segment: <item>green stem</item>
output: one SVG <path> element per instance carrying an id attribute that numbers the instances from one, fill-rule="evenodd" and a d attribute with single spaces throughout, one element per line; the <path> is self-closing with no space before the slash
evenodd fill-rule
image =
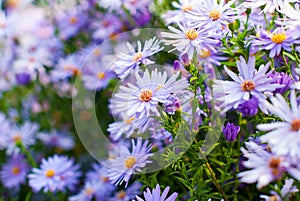
<path id="1" fill-rule="evenodd" d="M 17 141 L 19 142 L 16 142 L 16 146 L 20 149 L 21 153 L 23 153 L 26 157 L 28 161 L 31 166 L 36 168 L 37 166 L 37 165 L 34 159 L 30 153 L 26 148 L 21 141 Z"/>

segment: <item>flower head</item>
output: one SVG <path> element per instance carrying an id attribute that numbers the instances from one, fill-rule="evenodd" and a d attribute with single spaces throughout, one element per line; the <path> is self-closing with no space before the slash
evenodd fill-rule
<path id="1" fill-rule="evenodd" d="M 255 57 L 249 57 L 249 61 L 247 63 L 243 57 L 240 57 L 240 61 L 237 61 L 237 66 L 241 76 L 238 76 L 231 71 L 226 67 L 224 67 L 226 73 L 235 81 L 229 81 L 215 80 L 215 84 L 213 85 L 213 89 L 218 101 L 223 102 L 219 107 L 224 108 L 224 112 L 232 108 L 236 109 L 239 105 L 243 103 L 253 97 L 257 98 L 259 103 L 259 107 L 265 112 L 267 112 L 265 108 L 264 103 L 266 99 L 264 92 L 271 92 L 278 88 L 282 87 L 282 85 L 274 83 L 274 79 L 268 77 L 267 71 L 270 65 L 270 62 L 266 65 L 261 65 L 258 71 L 255 68 Z"/>
<path id="2" fill-rule="evenodd" d="M 129 43 L 127 43 L 127 51 L 126 53 L 122 52 L 121 53 L 117 55 L 118 59 L 115 63 L 115 71 L 118 76 L 121 80 L 123 80 L 129 75 L 132 70 L 134 70 L 138 71 L 139 67 L 140 64 L 149 65 L 149 64 L 153 64 L 154 62 L 147 58 L 155 54 L 163 49 L 163 47 L 160 47 L 160 40 L 157 40 L 155 36 L 154 38 L 150 39 L 146 41 L 143 48 L 142 49 L 142 45 L 140 41 L 137 42 L 137 50 Z"/>
<path id="3" fill-rule="evenodd" d="M 148 187 L 145 193 L 144 191 L 144 199 L 143 199 L 138 196 L 136 196 L 137 201 L 154 201 L 152 200 L 159 201 L 175 201 L 177 197 L 178 193 L 174 193 L 167 198 L 167 195 L 170 189 L 170 187 L 166 187 L 162 194 L 161 193 L 160 185 L 158 184 L 157 184 L 155 189 L 152 190 L 152 193 Z"/>
<path id="4" fill-rule="evenodd" d="M 240 111 L 244 117 L 247 116 L 254 116 L 258 111 L 258 103 L 259 105 L 258 99 L 253 96 L 253 97 L 246 101 L 240 104 L 237 109 L 238 109 L 239 113 Z"/>
<path id="5" fill-rule="evenodd" d="M 29 170 L 29 167 L 27 163 L 25 163 L 24 158 L 22 155 L 13 155 L 3 166 L 0 173 L 2 183 L 5 187 L 10 188 L 18 188 L 20 185 L 21 184 L 25 183 L 27 174 Z"/>
<path id="6" fill-rule="evenodd" d="M 138 138 L 136 144 L 133 139 L 132 142 L 132 148 L 131 152 L 127 147 L 123 146 L 118 150 L 118 155 L 114 158 L 109 159 L 107 160 L 108 172 L 108 176 L 112 183 L 116 185 L 122 184 L 125 180 L 127 186 L 130 178 L 134 174 L 141 171 L 141 168 L 145 167 L 146 164 L 152 162 L 147 159 L 153 154 L 149 154 L 150 150 L 151 150 L 151 146 L 148 146 L 148 140 L 143 143 L 141 138 Z"/>
<path id="7" fill-rule="evenodd" d="M 78 170 L 79 166 L 75 164 L 73 160 L 69 159 L 65 156 L 54 155 L 54 156 L 47 159 L 42 159 L 41 163 L 40 168 L 33 168 L 31 173 L 28 175 L 29 181 L 29 186 L 36 192 L 40 191 L 42 188 L 44 192 L 50 191 L 52 192 L 59 191 L 65 191 L 66 189 L 73 190 L 78 181 L 78 177 L 82 174 Z"/>

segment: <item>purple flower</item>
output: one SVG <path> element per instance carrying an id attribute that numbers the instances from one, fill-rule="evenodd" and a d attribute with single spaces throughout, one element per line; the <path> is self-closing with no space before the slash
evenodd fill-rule
<path id="1" fill-rule="evenodd" d="M 29 186 L 36 192 L 37 192 L 43 189 L 44 193 L 49 191 L 53 192 L 58 191 L 73 190 L 75 186 L 78 182 L 78 177 L 82 174 L 78 170 L 79 166 L 75 164 L 73 160 L 69 159 L 65 156 L 54 155 L 54 156 L 47 159 L 42 159 L 41 163 L 40 168 L 33 168 L 32 173 L 28 175 L 29 181 Z"/>
<path id="2" fill-rule="evenodd" d="M 141 168 L 144 168 L 146 164 L 152 162 L 147 159 L 153 154 L 149 154 L 150 150 L 151 150 L 151 146 L 148 146 L 148 140 L 143 143 L 141 138 L 138 138 L 136 144 L 133 139 L 132 142 L 132 151 L 129 151 L 128 147 L 122 146 L 118 149 L 118 154 L 115 158 L 111 158 L 106 161 L 108 169 L 108 176 L 111 181 L 112 184 L 119 185 L 123 183 L 125 180 L 126 184 L 125 187 L 127 187 L 129 180 L 133 174 L 138 173 L 136 172 L 141 172 Z"/>
<path id="3" fill-rule="evenodd" d="M 131 200 L 136 196 L 134 195 L 139 194 L 140 190 L 140 189 L 142 186 L 140 182 L 136 182 L 132 184 L 125 190 L 121 190 L 115 193 L 115 194 L 111 199 L 110 197 L 109 201 L 126 201 Z"/>
<path id="4" fill-rule="evenodd" d="M 235 125 L 232 123 L 228 122 L 225 126 L 222 127 L 222 131 L 226 140 L 230 142 L 231 142 L 235 141 L 240 130 L 240 127 Z"/>
<path id="5" fill-rule="evenodd" d="M 282 87 L 282 85 L 274 83 L 274 78 L 268 78 L 268 74 L 267 71 L 271 63 L 265 65 L 261 65 L 257 72 L 255 68 L 255 57 L 249 57 L 247 64 L 245 60 L 241 55 L 240 61 L 237 61 L 237 67 L 240 74 L 239 76 L 232 72 L 225 66 L 224 68 L 226 72 L 234 81 L 230 81 L 216 80 L 213 86 L 214 93 L 217 100 L 223 103 L 219 106 L 223 108 L 223 112 L 225 112 L 232 108 L 236 109 L 239 105 L 248 100 L 253 96 L 257 98 L 259 102 L 259 107 L 263 112 L 267 113 L 267 111 L 264 104 L 266 100 L 266 96 L 264 92 L 272 92 L 276 89 Z"/>
<path id="6" fill-rule="evenodd" d="M 25 164 L 24 157 L 21 155 L 13 155 L 2 167 L 0 174 L 2 183 L 5 187 L 10 188 L 18 188 L 20 185 L 21 184 L 25 183 L 26 177 L 29 170 L 29 167 L 26 162 Z"/>
<path id="7" fill-rule="evenodd" d="M 287 73 L 281 72 L 273 72 L 273 73 L 269 75 L 269 77 L 277 79 L 274 81 L 279 84 L 283 85 L 283 87 L 281 88 L 276 89 L 274 92 L 274 93 L 278 93 L 283 94 L 289 89 L 290 89 L 290 87 L 294 82 L 294 81 Z"/>
<path id="8" fill-rule="evenodd" d="M 261 35 L 262 33 L 263 37 L 253 39 L 252 46 L 258 46 L 259 51 L 260 50 L 270 50 L 269 56 L 272 58 L 281 53 L 282 48 L 289 52 L 292 51 L 291 46 L 292 44 L 296 42 L 293 36 L 294 32 L 287 30 L 286 32 L 283 27 L 278 27 L 271 33 L 268 32 L 264 30 L 261 30 Z"/>
<path id="9" fill-rule="evenodd" d="M 180 109 L 181 107 L 181 106 L 180 102 L 178 98 L 174 96 L 172 96 L 169 98 L 170 102 L 171 103 L 168 103 L 164 104 L 165 110 L 168 114 L 173 115 L 175 114 L 176 110 Z"/>
<path id="10" fill-rule="evenodd" d="M 148 187 L 146 190 L 147 191 L 143 193 L 144 195 L 144 199 L 143 199 L 138 196 L 136 196 L 137 201 L 175 201 L 178 195 L 178 193 L 174 193 L 167 198 L 167 195 L 170 189 L 170 187 L 166 187 L 162 194 L 161 193 L 160 185 L 158 184 L 157 184 L 155 189 L 152 190 L 152 193 Z"/>
<path id="11" fill-rule="evenodd" d="M 74 146 L 74 139 L 69 135 L 67 135 L 61 132 L 55 131 L 53 131 L 49 133 L 39 133 L 37 137 L 40 140 L 45 144 L 50 146 L 55 147 L 62 149 L 68 150 L 73 148 Z"/>
<path id="12" fill-rule="evenodd" d="M 258 103 L 259 105 L 258 99 L 253 96 L 253 97 L 246 101 L 242 103 L 238 106 L 238 111 L 242 113 L 243 117 L 248 116 L 254 116 L 258 111 Z"/>
<path id="13" fill-rule="evenodd" d="M 118 59 L 115 63 L 115 71 L 118 76 L 121 80 L 123 80 L 129 75 L 132 70 L 134 70 L 138 71 L 139 70 L 139 66 L 140 64 L 147 65 L 155 63 L 149 59 L 147 58 L 155 54 L 163 49 L 164 48 L 159 46 L 161 41 L 156 39 L 156 37 L 153 38 L 145 41 L 144 47 L 142 49 L 142 45 L 140 41 L 137 41 L 137 50 L 135 50 L 134 46 L 129 43 L 126 44 L 127 48 L 126 52 L 121 52 L 121 53 L 117 55 Z"/>

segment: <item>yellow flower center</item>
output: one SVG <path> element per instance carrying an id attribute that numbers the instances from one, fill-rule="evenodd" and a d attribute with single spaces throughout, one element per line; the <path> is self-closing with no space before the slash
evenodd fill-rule
<path id="1" fill-rule="evenodd" d="M 20 173 L 20 168 L 16 166 L 12 168 L 12 172 L 15 176 L 16 175 Z"/>
<path id="2" fill-rule="evenodd" d="M 8 6 L 10 8 L 14 8 L 18 6 L 20 2 L 20 0 L 7 0 L 6 2 L 6 6 Z"/>
<path id="3" fill-rule="evenodd" d="M 286 36 L 285 32 L 280 32 L 282 33 L 273 33 L 271 37 L 271 41 L 277 44 L 281 44 L 282 42 L 286 40 L 287 36 Z"/>
<path id="4" fill-rule="evenodd" d="M 93 51 L 93 53 L 95 57 L 99 57 L 101 55 L 102 51 L 99 49 L 97 49 Z"/>
<path id="5" fill-rule="evenodd" d="M 74 25 L 75 24 L 78 22 L 78 18 L 75 16 L 71 17 L 69 20 L 70 24 Z"/>
<path id="6" fill-rule="evenodd" d="M 110 179 L 106 176 L 99 178 L 105 183 L 107 183 L 109 180 Z"/>
<path id="7" fill-rule="evenodd" d="M 46 177 L 50 178 L 54 176 L 55 175 L 55 171 L 52 169 L 48 170 L 46 173 Z"/>
<path id="8" fill-rule="evenodd" d="M 135 158 L 131 156 L 132 157 L 128 157 L 125 161 L 125 167 L 128 169 L 132 168 L 136 163 L 136 159 Z"/>
<path id="9" fill-rule="evenodd" d="M 196 40 L 194 39 L 198 38 L 198 32 L 197 31 L 193 29 L 190 29 L 186 31 L 185 34 L 186 38 L 188 38 L 190 40 Z"/>
<path id="10" fill-rule="evenodd" d="M 143 54 L 141 52 L 137 52 L 133 57 L 132 59 L 135 63 L 136 62 L 142 58 Z"/>
<path id="11" fill-rule="evenodd" d="M 255 89 L 255 83 L 254 82 L 250 80 L 245 80 L 247 81 L 243 81 L 245 82 L 241 84 L 242 90 L 244 91 L 248 91 L 249 92 Z"/>
<path id="12" fill-rule="evenodd" d="M 85 194 L 88 195 L 92 195 L 94 193 L 94 189 L 90 188 L 88 188 L 85 190 Z"/>
<path id="13" fill-rule="evenodd" d="M 153 94 L 152 90 L 141 90 L 141 93 L 139 99 L 144 102 L 149 102 L 151 99 L 153 95 Z"/>
<path id="14" fill-rule="evenodd" d="M 191 5 L 185 5 L 187 6 L 183 6 L 182 9 L 184 12 L 191 11 L 192 9 Z"/>
<path id="15" fill-rule="evenodd" d="M 300 130 L 300 119 L 294 119 L 291 123 L 291 129 L 292 131 L 296 131 Z"/>
<path id="16" fill-rule="evenodd" d="M 211 11 L 210 10 L 209 17 L 213 19 L 214 21 L 219 19 L 221 15 L 220 11 L 216 9 L 215 9 Z"/>
<path id="17" fill-rule="evenodd" d="M 101 72 L 100 72 L 97 77 L 99 77 L 97 78 L 101 80 L 104 79 L 106 77 L 105 73 Z"/>
<path id="18" fill-rule="evenodd" d="M 121 191 L 117 194 L 117 198 L 120 200 L 121 200 L 125 199 L 126 195 L 127 195 L 125 191 Z"/>
<path id="19" fill-rule="evenodd" d="M 127 124 L 131 124 L 133 120 L 134 122 L 135 118 L 136 117 L 132 117 L 130 118 L 125 120 L 124 122 Z"/>
<path id="20" fill-rule="evenodd" d="M 210 56 L 211 55 L 211 51 L 208 49 L 202 49 L 201 51 L 201 55 L 200 53 L 199 56 L 201 58 L 206 58 Z"/>

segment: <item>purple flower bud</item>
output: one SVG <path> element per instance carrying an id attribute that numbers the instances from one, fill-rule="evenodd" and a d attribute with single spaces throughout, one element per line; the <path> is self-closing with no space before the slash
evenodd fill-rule
<path id="1" fill-rule="evenodd" d="M 188 54 L 184 53 L 186 54 L 182 54 L 180 57 L 181 60 L 185 66 L 189 65 L 190 63 L 190 61 L 188 57 Z"/>
<path id="2" fill-rule="evenodd" d="M 281 72 L 274 72 L 267 77 L 274 78 L 276 79 L 275 82 L 276 83 L 283 85 L 285 85 L 281 88 L 279 88 L 274 91 L 274 93 L 277 93 L 284 94 L 290 87 L 292 83 L 293 85 L 294 81 L 287 73 Z"/>
<path id="3" fill-rule="evenodd" d="M 137 25 L 142 26 L 147 25 L 151 19 L 151 17 L 152 17 L 150 12 L 147 10 L 145 10 L 142 12 L 136 14 L 138 15 L 134 16 L 135 21 Z"/>
<path id="4" fill-rule="evenodd" d="M 254 97 L 252 97 L 252 98 L 244 102 L 238 106 L 238 111 L 242 113 L 243 117 L 248 116 L 254 116 L 258 111 L 258 99 Z"/>
<path id="5" fill-rule="evenodd" d="M 27 85 L 30 81 L 31 79 L 30 74 L 24 73 L 20 73 L 15 75 L 16 77 L 17 83 L 20 85 Z"/>
<path id="6" fill-rule="evenodd" d="M 175 114 L 176 110 L 180 109 L 181 107 L 181 105 L 177 97 L 172 96 L 169 98 L 169 102 L 170 100 L 171 102 L 172 103 L 164 104 L 165 108 L 165 110 L 168 114 L 173 115 Z"/>
<path id="7" fill-rule="evenodd" d="M 240 130 L 240 127 L 239 126 L 235 126 L 233 123 L 229 123 L 229 122 L 224 126 L 222 127 L 222 131 L 226 140 L 230 142 L 231 142 L 235 141 Z"/>
<path id="8" fill-rule="evenodd" d="M 173 68 L 176 72 L 177 71 L 181 70 L 181 64 L 179 60 L 175 60 L 173 64 Z"/>

